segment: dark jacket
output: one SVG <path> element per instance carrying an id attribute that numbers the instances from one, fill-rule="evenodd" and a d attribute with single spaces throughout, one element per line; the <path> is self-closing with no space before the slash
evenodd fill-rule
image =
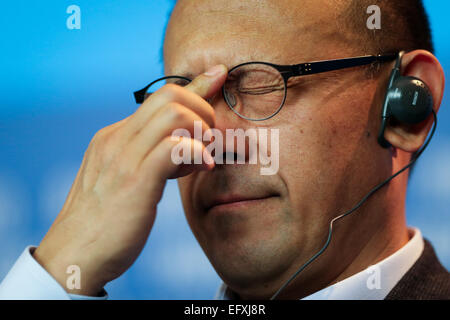
<path id="1" fill-rule="evenodd" d="M 402 278 L 386 297 L 386 300 L 408 300 L 410 299 L 419 300 L 443 299 L 450 300 L 450 274 L 441 264 L 438 259 L 432 246 L 426 239 L 423 253 L 411 268 Z"/>

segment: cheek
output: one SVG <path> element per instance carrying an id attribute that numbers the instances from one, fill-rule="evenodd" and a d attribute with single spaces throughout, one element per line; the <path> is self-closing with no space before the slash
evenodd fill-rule
<path id="1" fill-rule="evenodd" d="M 287 180 L 295 180 L 304 183 L 311 180 L 318 180 L 320 175 L 335 171 L 334 168 L 340 167 L 342 163 L 349 160 L 347 155 L 352 154 L 349 150 L 351 142 L 355 140 L 351 137 L 356 130 L 346 119 L 332 117 L 327 114 L 316 113 L 315 115 L 304 117 L 301 123 L 295 124 L 291 124 L 280 130 L 280 171 Z M 331 168 L 327 173 L 327 168 Z"/>
<path id="2" fill-rule="evenodd" d="M 369 139 L 375 139 L 376 135 L 372 124 L 374 120 L 370 114 L 372 97 L 359 97 L 349 89 L 349 93 L 343 93 L 335 98 L 313 108 L 308 108 L 294 118 L 288 119 L 283 119 L 287 125 L 280 129 L 280 174 L 288 186 L 290 196 L 295 206 L 305 206 L 299 202 L 307 198 L 322 201 L 331 205 L 335 202 L 335 195 L 345 193 L 345 184 L 351 180 L 358 167 L 367 164 L 371 156 L 367 154 L 367 146 Z"/>

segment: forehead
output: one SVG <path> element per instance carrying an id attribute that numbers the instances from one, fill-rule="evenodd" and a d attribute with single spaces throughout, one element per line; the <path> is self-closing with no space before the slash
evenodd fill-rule
<path id="1" fill-rule="evenodd" d="M 349 52 L 351 37 L 342 31 L 342 26 L 336 21 L 343 21 L 342 16 L 345 10 L 344 1 L 301 0 L 283 1 L 276 0 L 242 1 L 179 0 L 175 7 L 167 28 L 164 46 L 164 58 L 166 74 L 199 74 L 211 66 L 220 63 L 225 64 L 230 68 L 242 62 L 258 60 L 282 64 L 290 64 L 311 60 L 338 58 Z"/>

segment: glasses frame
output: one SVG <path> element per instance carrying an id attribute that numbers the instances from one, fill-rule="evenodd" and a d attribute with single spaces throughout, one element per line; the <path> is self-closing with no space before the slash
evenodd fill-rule
<path id="1" fill-rule="evenodd" d="M 270 119 L 279 113 L 285 103 L 287 95 L 287 86 L 288 80 L 292 77 L 303 76 L 338 70 L 377 63 L 387 62 L 395 60 L 398 57 L 399 53 L 392 53 L 390 54 L 368 55 L 339 59 L 314 61 L 291 65 L 280 65 L 267 62 L 257 61 L 252 61 L 239 64 L 235 66 L 228 71 L 228 74 L 240 67 L 251 64 L 263 64 L 272 67 L 278 71 L 284 80 L 284 96 L 283 100 L 278 108 L 274 113 L 267 117 L 256 119 L 250 118 L 243 115 L 233 109 L 225 91 L 225 86 L 222 86 L 222 92 L 225 101 L 232 111 L 242 118 L 251 121 L 262 121 Z M 155 80 L 142 89 L 134 92 L 134 96 L 137 104 L 140 104 L 144 102 L 148 88 L 158 81 L 169 79 L 182 79 L 190 82 L 193 80 L 186 77 L 174 75 L 169 75 Z"/>
<path id="2" fill-rule="evenodd" d="M 153 81 L 143 88 L 137 91 L 133 92 L 134 97 L 137 104 L 142 104 L 144 101 L 146 97 L 146 93 L 149 87 L 150 87 L 157 82 L 168 79 L 178 79 L 185 80 L 189 82 L 193 80 L 186 77 L 174 75 L 168 75 L 170 76 L 165 76 L 157 79 Z"/>

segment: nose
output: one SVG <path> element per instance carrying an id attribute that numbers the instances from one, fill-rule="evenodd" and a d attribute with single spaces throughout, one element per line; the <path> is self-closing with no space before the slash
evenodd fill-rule
<path id="1" fill-rule="evenodd" d="M 258 144 L 256 130 L 247 130 L 251 128 L 254 129 L 254 124 L 253 122 L 240 117 L 234 113 L 225 101 L 221 90 L 211 98 L 209 102 L 213 107 L 215 111 L 215 129 L 220 131 L 223 138 L 222 145 L 222 155 L 225 163 L 236 163 L 241 164 L 248 163 L 250 158 L 256 155 L 257 149 L 249 146 L 255 146 Z M 215 155 L 220 151 L 216 149 Z"/>

